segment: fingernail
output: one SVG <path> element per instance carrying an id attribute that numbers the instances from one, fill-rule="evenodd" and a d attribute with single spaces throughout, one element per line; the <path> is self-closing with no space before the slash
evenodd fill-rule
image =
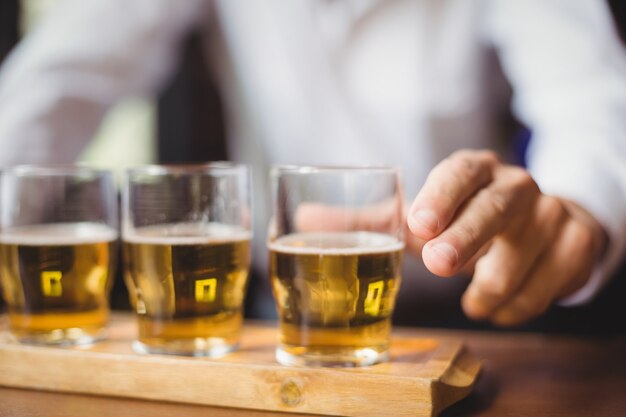
<path id="1" fill-rule="evenodd" d="M 456 266 L 458 259 L 458 254 L 455 248 L 449 244 L 444 242 L 440 242 L 432 245 L 430 249 L 435 252 L 438 256 L 444 260 L 452 267 Z"/>
<path id="2" fill-rule="evenodd" d="M 439 223 L 438 219 L 436 215 L 432 210 L 426 210 L 422 209 L 424 210 L 420 210 L 413 214 L 413 218 L 414 222 L 431 233 L 436 234 L 438 230 Z"/>

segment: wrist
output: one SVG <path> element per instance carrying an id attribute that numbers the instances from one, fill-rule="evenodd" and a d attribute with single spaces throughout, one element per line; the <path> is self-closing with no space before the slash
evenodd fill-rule
<path id="1" fill-rule="evenodd" d="M 585 209 L 573 201 L 562 198 L 558 198 L 572 219 L 586 226 L 592 232 L 593 252 L 593 256 L 594 264 L 602 261 L 607 251 L 609 240 L 608 233 L 596 218 Z"/>

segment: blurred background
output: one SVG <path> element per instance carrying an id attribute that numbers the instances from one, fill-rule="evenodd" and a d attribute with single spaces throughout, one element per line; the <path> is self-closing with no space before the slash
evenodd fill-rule
<path id="1" fill-rule="evenodd" d="M 155 102 L 144 97 L 128 98 L 111 110 L 102 124 L 93 141 L 79 159 L 83 162 L 113 170 L 119 174 L 125 167 L 157 161 L 156 146 Z M 49 13 L 56 7 L 60 6 L 65 0 L 7 0 L 0 5 L 0 63 L 16 43 L 25 36 Z M 127 150 L 123 153 L 115 152 L 121 145 Z"/>
<path id="2" fill-rule="evenodd" d="M 208 74 L 198 36 L 192 33 L 181 51 L 180 66 L 166 87 L 157 98 L 141 97 L 131 97 L 125 99 L 110 110 L 93 140 L 79 159 L 83 162 L 115 171 L 119 179 L 125 167 L 150 163 L 202 162 L 209 160 L 226 160 L 224 125 L 220 100 L 216 87 Z M 54 9 L 62 5 L 65 0 L 3 0 L 0 5 L 0 65 L 11 49 Z M 115 150 L 121 147 L 126 150 L 122 153 Z M 175 136 L 177 140 L 167 140 Z"/>
<path id="3" fill-rule="evenodd" d="M 110 110 L 95 136 L 94 140 L 81 156 L 80 161 L 116 171 L 119 179 L 123 169 L 129 166 L 151 163 L 185 163 L 228 159 L 225 143 L 225 127 L 222 102 L 203 56 L 199 36 L 191 32 L 180 51 L 179 66 L 165 88 L 154 98 L 138 97 L 127 98 Z M 626 304 L 622 301 L 626 294 L 626 268 L 622 267 L 613 281 L 591 304 L 576 308 L 553 307 L 548 314 L 517 330 L 527 330 L 575 333 L 626 333 Z M 62 4 L 65 0 L 1 0 L 0 5 L 0 65 L 12 48 L 52 10 Z M 396 324 L 466 328 L 492 328 L 488 325 L 471 322 L 464 317 L 459 305 L 460 293 L 450 296 L 450 304 L 434 306 L 432 314 L 425 310 L 416 315 L 398 308 Z M 517 142 L 517 154 L 522 156 L 529 134 L 512 116 L 504 127 Z M 626 39 L 626 3 L 622 0 L 609 0 L 610 5 L 622 39 Z M 122 281 L 120 266 L 112 300 L 113 308 L 128 309 L 127 295 Z M 254 294 L 260 278 L 252 279 L 249 294 Z M 251 315 L 257 315 L 255 306 L 247 306 Z M 115 150 L 124 147 L 123 154 Z"/>

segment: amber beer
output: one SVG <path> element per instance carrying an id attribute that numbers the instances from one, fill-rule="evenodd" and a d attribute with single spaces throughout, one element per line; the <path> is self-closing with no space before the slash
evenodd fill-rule
<path id="1" fill-rule="evenodd" d="M 322 232 L 285 235 L 270 244 L 270 268 L 272 282 L 280 319 L 280 345 L 276 355 L 280 363 L 313 364 L 347 366 L 365 365 L 386 360 L 391 326 L 391 316 L 400 282 L 403 243 L 388 235 L 366 232 L 330 233 Z"/>
<path id="2" fill-rule="evenodd" d="M 129 288 L 131 299 L 138 313 L 139 335 L 135 348 L 142 352 L 216 356 L 220 356 L 234 349 L 238 344 L 242 323 L 242 306 L 247 281 L 250 258 L 250 237 L 248 232 L 222 225 L 211 225 L 209 233 L 197 236 L 187 233 L 179 235 L 166 227 L 154 226 L 135 229 L 135 234 L 124 237 L 124 256 L 126 267 L 126 281 Z"/>
<path id="3" fill-rule="evenodd" d="M 0 243 L 0 267 L 4 298 L 7 304 L 9 323 L 12 335 L 21 342 L 55 344 L 73 344 L 93 341 L 103 337 L 109 311 L 107 299 L 112 279 L 112 269 L 114 262 L 114 242 L 117 238 L 116 230 L 104 225 L 93 223 L 67 223 L 62 224 L 38 225 L 15 227 L 3 231 Z"/>

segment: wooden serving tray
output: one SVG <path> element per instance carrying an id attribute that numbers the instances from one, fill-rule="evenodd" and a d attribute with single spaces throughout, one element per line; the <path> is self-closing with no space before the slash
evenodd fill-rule
<path id="1" fill-rule="evenodd" d="M 459 340 L 394 336 L 390 362 L 369 367 L 348 369 L 328 368 L 285 367 L 275 362 L 276 328 L 261 324 L 246 324 L 240 350 L 221 359 L 212 359 L 138 354 L 132 351 L 131 344 L 136 332 L 134 318 L 130 315 L 121 314 L 113 316 L 109 339 L 89 347 L 60 348 L 21 345 L 10 342 L 5 331 L 0 332 L 0 385 L 14 387 L 209 405 L 300 413 L 347 416 L 435 416 L 443 409 L 467 395 L 471 390 L 480 370 L 481 364 L 470 355 Z"/>

